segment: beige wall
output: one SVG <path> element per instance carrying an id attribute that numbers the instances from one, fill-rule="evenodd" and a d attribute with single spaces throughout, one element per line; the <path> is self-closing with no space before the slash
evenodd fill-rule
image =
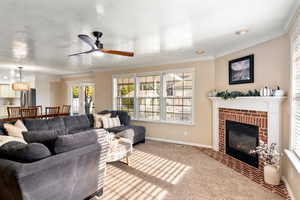
<path id="1" fill-rule="evenodd" d="M 216 65 L 215 81 L 216 89 L 219 90 L 231 90 L 246 91 L 250 89 L 257 89 L 261 88 L 265 86 L 274 87 L 280 85 L 285 91 L 289 91 L 289 50 L 288 35 L 283 36 L 275 39 L 258 45 L 232 54 L 217 58 L 215 61 Z M 248 84 L 228 85 L 228 61 L 234 59 L 245 56 L 249 55 L 253 53 L 255 57 L 254 72 L 254 83 Z"/>
<path id="2" fill-rule="evenodd" d="M 145 67 L 136 69 L 119 71 L 117 72 L 99 72 L 95 74 L 96 92 L 96 101 L 95 105 L 97 110 L 101 110 L 109 108 L 112 108 L 112 74 L 129 73 L 133 73 L 165 70 L 183 68 L 194 68 L 195 70 L 195 102 L 195 125 L 178 125 L 161 123 L 139 122 L 134 122 L 136 124 L 145 126 L 147 131 L 147 137 L 152 137 L 178 141 L 206 145 L 211 145 L 211 107 L 210 102 L 207 97 L 207 93 L 214 88 L 214 60 L 209 61 L 205 61 L 173 65 L 168 65 L 156 67 Z M 186 131 L 187 135 L 184 134 Z"/>
<path id="3" fill-rule="evenodd" d="M 290 56 L 289 37 L 286 33 L 286 35 L 280 37 L 255 46 L 250 48 L 245 49 L 222 57 L 217 58 L 215 61 L 215 86 L 218 91 L 227 89 L 230 91 L 246 91 L 255 89 L 259 90 L 261 88 L 266 86 L 274 88 L 279 85 L 288 94 L 290 87 Z M 228 74 L 228 63 L 230 60 L 249 55 L 253 53 L 255 57 L 254 60 L 254 83 L 247 84 L 229 85 Z M 283 111 L 283 140 L 282 142 L 284 147 L 287 147 L 289 142 L 289 102 L 288 100 L 284 102 Z"/>

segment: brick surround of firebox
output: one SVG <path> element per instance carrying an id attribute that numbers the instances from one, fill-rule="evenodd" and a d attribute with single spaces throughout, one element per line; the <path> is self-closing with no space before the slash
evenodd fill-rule
<path id="1" fill-rule="evenodd" d="M 259 140 L 263 141 L 263 142 L 267 143 L 268 139 L 268 135 L 267 118 L 268 115 L 267 112 L 258 111 L 244 110 L 231 109 L 223 108 L 219 108 L 219 151 L 223 153 L 225 153 L 225 148 L 226 141 L 225 143 L 226 133 L 226 120 L 228 120 L 246 124 L 258 126 L 259 128 Z M 263 171 L 264 163 L 260 158 L 259 160 L 259 169 Z M 253 168 L 251 166 L 250 170 Z"/>

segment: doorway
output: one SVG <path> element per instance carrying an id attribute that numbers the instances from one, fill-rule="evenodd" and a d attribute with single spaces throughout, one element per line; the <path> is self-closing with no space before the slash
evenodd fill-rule
<path id="1" fill-rule="evenodd" d="M 95 84 L 91 83 L 82 83 L 78 84 L 75 84 L 71 86 L 71 113 L 74 115 L 85 114 L 89 114 L 93 113 L 94 106 L 95 88 Z"/>

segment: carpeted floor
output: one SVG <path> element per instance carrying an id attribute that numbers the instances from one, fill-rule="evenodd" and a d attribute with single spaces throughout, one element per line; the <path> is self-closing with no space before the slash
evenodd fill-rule
<path id="1" fill-rule="evenodd" d="M 95 198 L 92 200 L 152 200 L 156 199 L 167 200 L 284 200 L 279 195 L 275 194 L 215 160 L 204 154 L 194 147 L 150 141 L 147 141 L 146 144 L 140 144 L 135 147 L 133 155 L 131 155 L 131 165 L 130 167 L 120 162 L 109 164 L 107 168 L 104 191 L 104 195 L 99 198 Z"/>

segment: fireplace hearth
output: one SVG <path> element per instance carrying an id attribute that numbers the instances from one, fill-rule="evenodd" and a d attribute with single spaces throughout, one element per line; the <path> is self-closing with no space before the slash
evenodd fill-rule
<path id="1" fill-rule="evenodd" d="M 257 168 L 258 168 L 259 164 L 258 154 L 250 154 L 250 151 L 255 149 L 258 145 L 259 141 L 259 127 L 254 125 L 246 124 L 228 120 L 226 120 L 226 154 L 227 154 L 240 160 L 247 163 L 248 164 Z"/>

